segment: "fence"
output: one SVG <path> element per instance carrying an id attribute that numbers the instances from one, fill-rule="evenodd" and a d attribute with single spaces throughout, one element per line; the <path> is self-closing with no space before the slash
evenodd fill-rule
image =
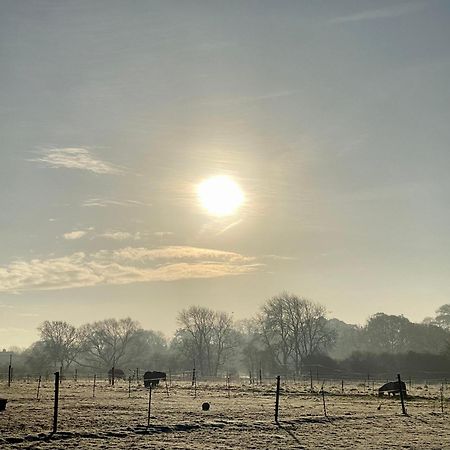
<path id="1" fill-rule="evenodd" d="M 125 380 L 119 379 L 114 386 L 108 380 L 108 374 L 103 373 L 63 380 L 59 386 L 59 405 L 58 430 L 88 430 L 92 433 L 102 433 L 126 429 L 141 430 L 155 425 L 187 426 L 206 417 L 201 405 L 206 402 L 211 403 L 210 415 L 218 414 L 250 421 L 274 422 L 279 422 L 303 419 L 326 419 L 348 415 L 359 417 L 376 412 L 382 415 L 397 416 L 401 411 L 399 398 L 377 397 L 377 389 L 387 379 L 312 379 L 308 375 L 295 380 L 281 378 L 277 397 L 277 382 L 275 378 L 261 380 L 257 383 L 250 383 L 250 379 L 230 378 L 214 379 L 197 378 L 194 384 L 190 373 L 172 375 L 170 380 L 164 381 L 152 392 L 145 388 L 139 378 Z M 0 381 L 0 396 L 8 399 L 7 409 L 0 414 L 0 431 L 5 434 L 24 435 L 56 431 L 55 386 L 53 377 L 30 377 L 19 380 L 15 379 L 9 388 L 6 380 Z M 423 384 L 411 379 L 409 383 L 407 405 L 409 415 L 425 410 L 441 413 L 446 411 L 448 400 L 448 387 L 446 382 L 438 384 Z M 389 380 L 395 380 L 395 376 L 391 375 Z"/>

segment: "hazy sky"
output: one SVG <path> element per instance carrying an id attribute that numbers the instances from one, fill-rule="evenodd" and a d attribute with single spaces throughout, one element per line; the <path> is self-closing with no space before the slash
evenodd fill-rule
<path id="1" fill-rule="evenodd" d="M 147 328 L 173 333 L 178 310 L 196 304 L 232 312 L 236 319 L 253 316 L 266 299 L 284 290 L 324 303 L 330 315 L 352 323 L 363 323 L 369 315 L 382 311 L 420 321 L 450 299 L 450 4 L 447 0 L 401 1 L 323 0 L 311 1 L 226 1 L 0 0 L 0 347 L 29 345 L 37 336 L 36 327 L 44 320 L 66 320 L 76 325 L 105 318 L 131 316 Z M 201 207 L 195 189 L 204 180 L 221 174 L 236 180 L 244 193 L 245 203 L 232 215 L 219 218 Z"/>

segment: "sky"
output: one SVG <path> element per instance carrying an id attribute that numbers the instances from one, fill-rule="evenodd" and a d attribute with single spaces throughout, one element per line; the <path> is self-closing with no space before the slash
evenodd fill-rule
<path id="1" fill-rule="evenodd" d="M 329 316 L 361 325 L 374 313 L 400 314 L 419 322 L 450 300 L 450 125 L 450 3 L 445 0 L 413 1 L 375 0 L 223 1 L 1 0 L 0 13 L 0 348 L 26 347 L 38 338 L 37 326 L 45 320 L 65 320 L 77 326 L 92 321 L 130 316 L 147 329 L 162 330 L 168 337 L 177 329 L 176 313 L 194 304 L 232 313 L 236 320 L 255 316 L 267 299 L 285 290 L 325 305 Z M 227 177 L 238 185 L 245 200 L 229 214 L 219 217 L 199 202 L 198 185 L 214 177 Z"/>

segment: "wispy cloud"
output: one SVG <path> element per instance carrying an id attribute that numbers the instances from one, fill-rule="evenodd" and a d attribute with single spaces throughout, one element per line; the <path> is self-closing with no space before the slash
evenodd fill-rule
<path id="1" fill-rule="evenodd" d="M 226 226 L 217 233 L 216 235 L 220 235 L 225 233 L 229 230 L 235 227 L 241 223 L 242 223 L 242 219 L 238 219 L 240 220 L 235 221 L 230 224 Z"/>
<path id="2" fill-rule="evenodd" d="M 87 234 L 87 231 L 81 230 L 78 230 L 69 232 L 63 234 L 64 239 L 69 240 L 74 240 L 79 239 L 83 237 Z"/>
<path id="3" fill-rule="evenodd" d="M 84 201 L 82 204 L 83 207 L 97 207 L 120 206 L 124 206 L 128 207 L 145 205 L 144 203 L 134 200 L 119 200 L 99 198 L 92 198 Z"/>
<path id="4" fill-rule="evenodd" d="M 92 172 L 98 174 L 119 174 L 124 171 L 120 168 L 110 163 L 97 159 L 92 155 L 90 150 L 86 148 L 76 147 L 70 147 L 66 148 L 57 148 L 45 149 L 39 152 L 39 156 L 28 161 L 38 162 L 52 168 L 63 168 L 83 170 Z"/>
<path id="5" fill-rule="evenodd" d="M 168 246 L 160 248 L 152 249 L 141 247 L 127 247 L 114 251 L 112 254 L 115 259 L 126 260 L 131 260 L 139 262 L 161 260 L 202 260 L 203 262 L 226 261 L 232 263 L 247 263 L 255 261 L 255 258 L 242 255 L 238 253 L 217 250 L 186 246 Z"/>
<path id="6" fill-rule="evenodd" d="M 158 231 L 153 233 L 154 235 L 154 236 L 158 237 L 163 238 L 163 237 L 172 236 L 174 233 L 170 231 Z"/>
<path id="7" fill-rule="evenodd" d="M 102 238 L 121 241 L 126 240 L 139 240 L 142 238 L 142 234 L 139 232 L 132 233 L 124 231 L 118 231 L 110 230 L 105 232 L 98 235 L 98 237 L 102 237 Z"/>
<path id="8" fill-rule="evenodd" d="M 424 2 L 406 2 L 382 8 L 368 10 L 345 16 L 335 18 L 330 21 L 332 23 L 341 23 L 363 21 L 387 18 L 394 18 L 417 12 L 425 8 L 427 4 Z"/>
<path id="9" fill-rule="evenodd" d="M 247 274 L 261 269 L 263 265 L 254 258 L 232 252 L 192 247 L 173 246 L 153 249 L 128 247 L 113 251 L 101 251 L 90 254 L 79 252 L 63 257 L 22 261 L 15 261 L 6 266 L 0 268 L 0 292 L 9 292 L 18 293 L 23 291 L 44 290 L 54 290 L 84 287 L 106 284 L 126 284 L 139 282 L 168 281 L 191 279 L 212 278 Z"/>
<path id="10" fill-rule="evenodd" d="M 260 258 L 267 259 L 282 261 L 294 261 L 299 259 L 298 257 L 290 256 L 277 255 L 271 254 L 267 254 L 269 255 L 264 255 Z"/>

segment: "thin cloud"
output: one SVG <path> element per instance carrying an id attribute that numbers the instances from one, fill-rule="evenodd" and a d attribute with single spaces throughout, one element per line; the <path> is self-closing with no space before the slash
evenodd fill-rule
<path id="1" fill-rule="evenodd" d="M 122 206 L 126 207 L 141 206 L 145 205 L 144 203 L 134 200 L 118 200 L 99 198 L 92 198 L 84 201 L 81 206 L 84 207 L 100 207 L 104 208 L 110 206 Z"/>
<path id="2" fill-rule="evenodd" d="M 140 232 L 132 233 L 124 231 L 116 231 L 110 230 L 112 231 L 107 231 L 98 235 L 98 237 L 102 237 L 102 238 L 121 241 L 126 240 L 140 240 L 142 236 Z"/>
<path id="3" fill-rule="evenodd" d="M 299 259 L 298 257 L 288 256 L 279 255 L 271 254 L 267 254 L 269 255 L 264 255 L 260 258 L 267 259 L 282 261 L 294 261 Z"/>
<path id="4" fill-rule="evenodd" d="M 13 305 L 7 304 L 0 304 L 0 309 L 13 309 L 14 307 Z"/>
<path id="5" fill-rule="evenodd" d="M 69 240 L 74 240 L 79 239 L 83 237 L 87 234 L 87 231 L 81 230 L 75 230 L 77 231 L 68 232 L 63 234 L 64 239 Z"/>
<path id="6" fill-rule="evenodd" d="M 171 281 L 189 279 L 214 278 L 252 273 L 262 268 L 263 264 L 257 262 L 255 258 L 236 253 L 210 249 L 177 246 L 152 249 L 127 247 L 112 252 L 105 250 L 91 254 L 78 252 L 68 256 L 44 259 L 35 259 L 27 261 L 15 261 L 6 266 L 0 268 L 0 292 L 20 293 L 24 291 L 43 290 L 56 290 L 103 285 L 116 285 L 140 282 Z"/>
<path id="7" fill-rule="evenodd" d="M 229 230 L 235 227 L 241 223 L 242 223 L 243 220 L 241 219 L 238 220 L 226 226 L 216 234 L 217 236 L 223 234 Z"/>
<path id="8" fill-rule="evenodd" d="M 332 23 L 341 23 L 363 21 L 380 19 L 387 18 L 394 18 L 417 12 L 425 8 L 426 4 L 422 2 L 415 2 L 413 3 L 409 2 L 382 8 L 363 11 L 355 14 L 335 18 L 330 21 Z"/>
<path id="9" fill-rule="evenodd" d="M 117 259 L 138 261 L 139 262 L 161 260 L 178 260 L 182 259 L 189 260 L 217 261 L 242 262 L 251 262 L 256 258 L 244 256 L 238 253 L 217 250 L 186 246 L 167 246 L 162 248 L 151 249 L 140 247 L 128 247 L 113 251 L 113 257 Z"/>
<path id="10" fill-rule="evenodd" d="M 51 168 L 62 168 L 83 170 L 92 172 L 98 174 L 119 174 L 123 172 L 122 169 L 110 163 L 97 159 L 92 155 L 90 150 L 86 148 L 76 147 L 69 147 L 67 148 L 54 148 L 42 150 L 39 157 L 29 160 L 29 161 L 41 163 Z"/>
<path id="11" fill-rule="evenodd" d="M 165 237 L 174 235 L 174 233 L 170 231 L 156 231 L 158 232 L 153 232 L 154 236 L 162 238 Z"/>

